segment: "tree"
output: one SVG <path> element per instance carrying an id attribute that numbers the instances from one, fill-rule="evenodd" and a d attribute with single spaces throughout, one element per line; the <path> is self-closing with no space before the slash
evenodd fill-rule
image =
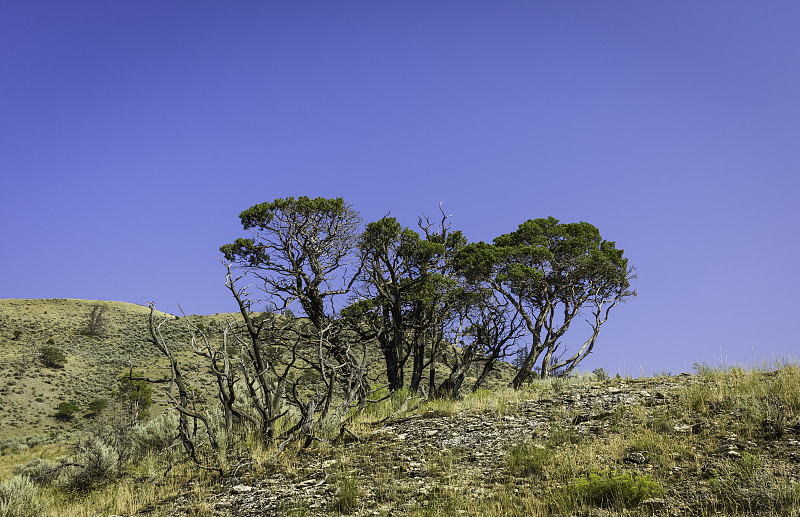
<path id="1" fill-rule="evenodd" d="M 238 238 L 234 243 L 223 245 L 220 249 L 229 263 L 227 285 L 239 306 L 249 343 L 241 345 L 253 362 L 250 379 L 251 398 L 259 399 L 258 391 L 269 394 L 270 400 L 261 400 L 264 422 L 272 422 L 275 416 L 269 408 L 279 402 L 271 397 L 285 398 L 297 407 L 302 417 L 300 424 L 301 429 L 311 429 L 330 417 L 343 414 L 356 397 L 363 401 L 369 391 L 365 370 L 366 353 L 356 353 L 351 342 L 343 338 L 345 331 L 335 313 L 336 299 L 348 293 L 358 273 L 359 265 L 354 251 L 361 219 L 358 212 L 340 198 L 333 199 L 300 197 L 281 199 L 253 206 L 239 214 L 243 229 L 252 231 L 252 238 Z M 254 318 L 251 294 L 235 285 L 244 276 L 251 276 L 259 281 L 268 313 L 289 316 L 293 304 L 298 303 L 308 319 L 280 329 L 274 334 L 276 318 Z M 290 366 L 314 371 L 320 386 L 310 395 L 301 396 L 297 381 L 288 386 L 288 373 Z M 335 409 L 331 408 L 335 386 L 340 389 L 343 402 Z M 243 271 L 243 276 L 233 277 L 231 266 Z M 280 350 L 269 357 L 267 343 Z"/>
<path id="2" fill-rule="evenodd" d="M 64 368 L 67 360 L 65 355 L 58 347 L 54 346 L 53 339 L 48 340 L 48 345 L 41 348 L 39 355 L 42 364 L 51 368 Z"/>
<path id="3" fill-rule="evenodd" d="M 102 412 L 108 405 L 107 399 L 101 398 L 95 398 L 88 404 L 89 415 L 95 416 Z"/>
<path id="4" fill-rule="evenodd" d="M 105 330 L 106 322 L 106 318 L 105 314 L 106 310 L 105 306 L 99 303 L 96 303 L 91 306 L 86 322 L 84 332 L 90 336 L 101 336 Z"/>
<path id="5" fill-rule="evenodd" d="M 635 293 L 629 286 L 634 274 L 621 250 L 614 243 L 602 239 L 597 228 L 588 223 L 561 223 L 553 217 L 525 221 L 514 232 L 497 237 L 491 245 L 483 242 L 468 245 L 457 257 L 457 264 L 461 272 L 473 281 L 482 282 L 502 295 L 518 312 L 530 334 L 531 342 L 512 385 L 518 387 L 527 380 L 532 367 L 539 361 L 539 373 L 543 378 L 556 371 L 565 376 L 592 351 L 602 325 L 607 321 L 610 311 Z M 562 340 L 574 319 L 585 313 L 591 334 L 570 356 Z"/>
<path id="6" fill-rule="evenodd" d="M 352 321 L 351 325 L 357 329 L 366 326 L 371 334 L 361 334 L 362 339 L 376 338 L 384 357 L 389 390 L 393 392 L 404 387 L 404 368 L 411 351 L 407 337 L 406 319 L 413 287 L 424 279 L 417 274 L 415 261 L 421 241 L 418 233 L 400 225 L 395 218 L 387 216 L 379 220 L 368 224 L 359 241 L 362 269 L 361 285 L 358 294 L 361 299 L 348 307 L 342 314 Z"/>
<path id="7" fill-rule="evenodd" d="M 497 368 L 498 362 L 509 356 L 524 333 L 522 319 L 509 303 L 496 292 L 490 289 L 480 288 L 478 298 L 466 315 L 469 325 L 465 334 L 473 339 L 471 346 L 476 349 L 476 355 L 475 362 L 482 365 L 481 371 L 471 388 L 473 392 L 478 390 L 491 372 Z"/>
<path id="8" fill-rule="evenodd" d="M 147 417 L 149 408 L 153 405 L 152 395 L 153 391 L 150 382 L 131 368 L 127 373 L 119 377 L 118 382 L 118 386 L 114 393 L 115 398 L 122 406 L 125 411 L 127 417 L 134 426 L 142 419 Z"/>
<path id="9" fill-rule="evenodd" d="M 401 226 L 395 218 L 388 216 L 368 224 L 359 242 L 362 272 L 357 292 L 360 299 L 343 311 L 343 315 L 352 321 L 353 327 L 371 329 L 361 337 L 377 339 L 383 354 L 390 391 L 397 391 L 405 385 L 404 372 L 407 361 L 411 358 L 412 366 L 410 388 L 417 392 L 424 378 L 424 371 L 428 369 L 429 388 L 434 392 L 435 376 L 435 361 L 439 358 L 444 336 L 444 330 L 451 307 L 457 299 L 458 282 L 452 275 L 452 258 L 465 241 L 461 232 L 451 231 L 447 216 L 443 213 L 438 226 L 425 217 L 419 218 L 418 225 L 424 236 L 413 230 Z"/>
<path id="10" fill-rule="evenodd" d="M 281 199 L 253 206 L 239 214 L 244 230 L 252 230 L 253 238 L 238 238 L 234 243 L 223 245 L 220 249 L 227 260 L 247 271 L 263 282 L 263 289 L 276 312 L 282 312 L 297 300 L 315 328 L 323 328 L 330 320 L 327 304 L 336 296 L 346 294 L 352 282 L 347 283 L 347 270 L 356 241 L 360 218 L 358 212 L 340 198 L 333 199 L 300 197 Z"/>
<path id="11" fill-rule="evenodd" d="M 73 418 L 74 414 L 80 411 L 80 407 L 72 402 L 61 402 L 57 407 L 57 411 L 55 417 L 60 420 L 67 421 L 71 420 Z"/>

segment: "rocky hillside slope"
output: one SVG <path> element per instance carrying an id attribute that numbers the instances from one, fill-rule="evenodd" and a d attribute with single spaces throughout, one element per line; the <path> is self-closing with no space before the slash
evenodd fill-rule
<path id="1" fill-rule="evenodd" d="M 800 515 L 800 368 L 791 365 L 772 372 L 748 372 L 736 368 L 725 371 L 701 370 L 699 374 L 651 379 L 614 379 L 603 382 L 558 382 L 535 385 L 523 392 L 479 393 L 457 403 L 430 403 L 360 427 L 355 438 L 289 451 L 272 459 L 243 466 L 220 486 L 200 498 L 186 493 L 168 505 L 170 515 L 192 515 L 201 508 L 205 515 L 587 515 Z"/>

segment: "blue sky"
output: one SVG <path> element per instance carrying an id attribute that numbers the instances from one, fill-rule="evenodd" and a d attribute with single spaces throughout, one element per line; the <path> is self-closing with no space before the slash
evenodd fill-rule
<path id="1" fill-rule="evenodd" d="M 586 221 L 598 226 L 604 238 L 615 241 L 638 270 L 637 297 L 615 310 L 584 367 L 632 374 L 689 370 L 695 362 L 747 363 L 793 356 L 800 350 L 793 322 L 800 311 L 800 281 L 797 274 L 800 173 L 800 5 L 795 2 L 685 1 L 327 2 L 66 2 L 27 0 L 2 2 L 0 12 L 0 298 L 84 298 L 157 303 L 162 310 L 213 313 L 231 310 L 217 248 L 241 235 L 237 213 L 254 204 L 288 196 L 345 197 L 369 222 L 389 213 L 411 226 L 421 214 L 436 215 L 439 201 L 470 240 L 490 240 L 530 218 L 553 216 L 565 222 Z"/>

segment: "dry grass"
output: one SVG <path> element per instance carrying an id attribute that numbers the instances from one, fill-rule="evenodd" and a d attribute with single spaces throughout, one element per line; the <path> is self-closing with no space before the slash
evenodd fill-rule
<path id="1" fill-rule="evenodd" d="M 339 441 L 338 429 L 331 429 L 308 449 L 293 441 L 278 455 L 275 443 L 265 444 L 256 436 L 246 435 L 213 461 L 229 472 L 236 470 L 239 479 L 254 484 L 266 479 L 278 479 L 292 487 L 323 471 L 329 499 L 324 507 L 327 514 L 526 516 L 616 514 L 671 515 L 674 511 L 703 515 L 797 515 L 800 504 L 800 462 L 789 459 L 800 442 L 800 364 L 788 363 L 751 368 L 698 366 L 696 375 L 647 379 L 550 379 L 536 382 L 522 390 L 482 390 L 458 400 L 427 400 L 403 391 L 369 407 L 346 424 L 348 429 L 365 442 Z M 81 417 L 70 423 L 56 422 L 50 415 L 59 401 L 75 400 L 84 405 L 92 398 L 108 394 L 109 385 L 130 356 L 149 374 L 158 374 L 158 356 L 140 343 L 148 308 L 106 301 L 113 310 L 106 335 L 98 338 L 81 335 L 80 326 L 92 302 L 52 300 L 0 300 L 0 365 L 10 374 L 0 381 L 0 438 L 6 446 L 0 460 L 0 481 L 11 478 L 14 468 L 36 458 L 53 460 L 68 453 L 73 434 L 89 432 L 95 421 Z M 54 487 L 39 488 L 39 497 L 49 516 L 141 515 L 215 515 L 212 500 L 222 490 L 218 476 L 179 462 L 168 469 L 167 456 L 149 455 L 134 464 L 127 464 L 118 480 L 79 494 Z M 548 426 L 508 445 L 489 467 L 475 461 L 474 451 L 458 447 L 427 447 L 420 443 L 378 441 L 371 439 L 379 429 L 404 420 L 409 427 L 424 420 L 454 423 L 476 414 L 501 426 L 505 418 L 515 418 L 521 407 L 547 407 Z M 616 404 L 583 428 L 576 425 L 585 410 L 568 401 L 576 393 L 659 390 L 668 385 L 673 389 L 658 403 Z M 51 338 L 68 354 L 67 368 L 55 370 L 22 360 L 33 339 L 39 342 Z M 282 515 L 316 515 L 307 501 L 285 499 L 279 508 Z M 187 367 L 202 389 L 202 366 Z M 173 319 L 168 330 L 178 336 L 182 322 Z M 20 340 L 12 339 L 15 328 L 24 330 Z"/>

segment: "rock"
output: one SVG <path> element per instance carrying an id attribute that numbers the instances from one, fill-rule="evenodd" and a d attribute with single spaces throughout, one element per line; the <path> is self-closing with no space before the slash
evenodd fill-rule
<path id="1" fill-rule="evenodd" d="M 644 454 L 640 452 L 629 452 L 623 456 L 623 462 L 628 463 L 640 465 L 643 464 L 648 463 L 649 461 L 648 457 Z"/>
<path id="2" fill-rule="evenodd" d="M 241 494 L 250 492 L 254 489 L 253 488 L 252 486 L 244 485 L 240 484 L 235 486 L 231 489 L 231 492 L 235 494 Z"/>

